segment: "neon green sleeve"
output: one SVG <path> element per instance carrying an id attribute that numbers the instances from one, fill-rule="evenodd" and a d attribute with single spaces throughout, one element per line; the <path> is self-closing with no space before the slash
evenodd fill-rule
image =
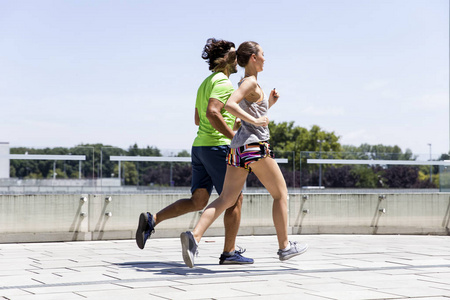
<path id="1" fill-rule="evenodd" d="M 214 98 L 220 100 L 224 105 L 234 91 L 234 89 L 231 82 L 227 79 L 220 79 L 222 80 L 217 80 L 214 84 L 213 88 L 211 92 L 210 98 Z"/>

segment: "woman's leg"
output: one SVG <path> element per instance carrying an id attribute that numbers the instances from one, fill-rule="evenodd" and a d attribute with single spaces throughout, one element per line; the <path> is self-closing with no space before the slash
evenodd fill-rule
<path id="1" fill-rule="evenodd" d="M 279 249 L 284 249 L 289 245 L 287 230 L 288 215 L 287 202 L 287 189 L 285 181 L 280 169 L 275 160 L 269 157 L 267 157 L 250 164 L 252 170 L 274 199 L 272 212 L 274 225 L 275 225 L 279 245 Z"/>
<path id="2" fill-rule="evenodd" d="M 192 233 L 196 241 L 199 242 L 204 233 L 215 220 L 228 208 L 234 205 L 243 187 L 248 174 L 247 170 L 230 166 L 227 166 L 227 170 L 224 182 L 223 190 L 219 197 L 209 205 L 207 207 L 202 214 L 200 219 L 197 224 Z"/>

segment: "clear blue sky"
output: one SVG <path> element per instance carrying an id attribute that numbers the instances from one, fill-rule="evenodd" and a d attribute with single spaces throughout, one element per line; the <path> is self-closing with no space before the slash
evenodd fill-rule
<path id="1" fill-rule="evenodd" d="M 194 103 L 198 86 L 209 73 L 207 64 L 200 57 L 206 38 L 213 37 L 227 39 L 239 44 L 247 40 L 257 41 L 263 47 L 266 59 L 265 70 L 259 76 L 260 84 L 266 92 L 276 86 L 281 96 L 279 102 L 271 109 L 269 117 L 276 122 L 295 121 L 295 125 L 307 128 L 317 125 L 340 136 L 340 143 L 358 146 L 363 143 L 393 145 L 411 149 L 415 153 L 428 155 L 430 142 L 434 158 L 449 151 L 449 0 L 386 0 L 212 1 L 103 1 L 85 0 L 31 1 L 0 0 L 0 142 L 10 142 L 11 146 L 52 147 L 59 146 L 70 147 L 82 143 L 101 143 L 126 148 L 135 143 L 142 147 L 149 145 L 164 149 L 190 149 L 197 130 L 194 124 Z M 231 78 L 235 85 L 244 72 L 240 71 Z"/>

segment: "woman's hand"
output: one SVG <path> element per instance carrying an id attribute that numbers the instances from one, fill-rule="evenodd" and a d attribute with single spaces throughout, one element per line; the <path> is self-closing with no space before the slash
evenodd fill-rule
<path id="1" fill-rule="evenodd" d="M 264 126 L 264 127 L 268 126 L 269 122 L 269 118 L 267 116 L 263 116 L 263 117 L 256 118 L 255 121 L 254 123 L 253 121 L 253 125 L 258 126 Z"/>
<path id="2" fill-rule="evenodd" d="M 279 95 L 280 94 L 276 91 L 275 87 L 271 92 L 269 98 L 269 108 L 278 101 Z"/>
<path id="3" fill-rule="evenodd" d="M 233 131 L 237 131 L 241 126 L 241 120 L 238 118 L 236 118 L 235 121 L 233 128 Z"/>

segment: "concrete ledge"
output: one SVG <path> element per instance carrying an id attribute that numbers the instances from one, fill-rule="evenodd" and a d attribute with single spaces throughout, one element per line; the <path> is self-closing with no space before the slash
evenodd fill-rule
<path id="1" fill-rule="evenodd" d="M 398 234 L 405 235 L 450 235 L 449 230 L 444 228 L 440 230 L 436 230 L 436 228 L 416 227 L 372 227 L 350 226 L 304 226 L 302 227 L 292 227 L 292 234 L 339 234 L 372 235 L 378 234 L 383 235 L 394 235 Z"/>
<path id="2" fill-rule="evenodd" d="M 0 243 L 58 241 L 104 240 L 115 239 L 134 239 L 139 213 L 146 211 L 155 213 L 179 199 L 190 198 L 190 194 L 166 194 L 100 195 L 96 194 L 68 195 L 0 195 Z M 289 234 L 422 234 L 449 235 L 450 211 L 450 193 L 396 194 L 312 194 L 290 194 L 288 199 L 289 211 Z M 260 235 L 275 234 L 272 218 L 272 197 L 268 194 L 244 194 L 241 223 L 239 235 Z M 194 212 L 160 223 L 153 237 L 178 237 L 181 231 L 192 229 L 200 217 L 200 212 Z M 205 236 L 224 236 L 223 217 L 219 217 L 206 232 Z"/>
<path id="3" fill-rule="evenodd" d="M 40 232 L 36 233 L 26 232 L 21 233 L 0 233 L 0 243 L 16 243 L 39 242 L 49 242 L 72 241 L 83 241 L 92 240 L 92 233 L 74 232 Z"/>

